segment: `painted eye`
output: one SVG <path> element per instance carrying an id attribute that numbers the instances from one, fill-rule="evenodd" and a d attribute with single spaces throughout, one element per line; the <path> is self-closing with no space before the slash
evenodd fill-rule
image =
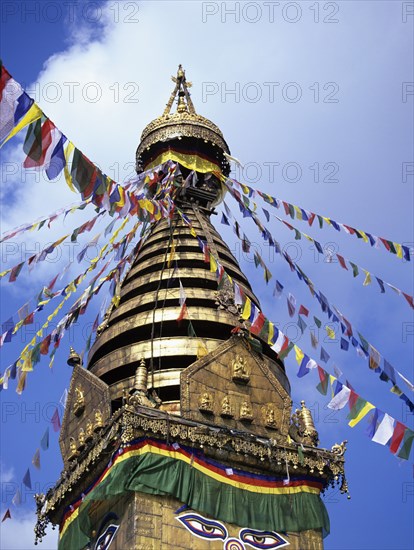
<path id="1" fill-rule="evenodd" d="M 289 545 L 290 543 L 280 535 L 275 532 L 265 531 L 261 531 L 249 529 L 241 529 L 239 536 L 241 540 L 250 546 L 257 549 L 265 549 L 267 550 L 279 548 Z"/>
<path id="2" fill-rule="evenodd" d="M 95 545 L 95 550 L 107 550 L 109 547 L 119 527 L 119 525 L 110 524 L 105 530 L 99 537 Z"/>
<path id="3" fill-rule="evenodd" d="M 205 518 L 199 514 L 189 513 L 175 518 L 180 521 L 190 532 L 199 537 L 205 539 L 215 540 L 219 539 L 224 540 L 227 538 L 227 530 L 224 525 L 216 521 Z"/>

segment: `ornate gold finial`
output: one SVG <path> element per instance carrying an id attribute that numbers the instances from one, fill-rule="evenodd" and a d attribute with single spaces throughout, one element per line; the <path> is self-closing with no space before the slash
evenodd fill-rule
<path id="1" fill-rule="evenodd" d="M 67 362 L 68 365 L 74 367 L 83 365 L 82 364 L 82 360 L 79 354 L 75 351 L 73 347 L 70 347 L 70 353 Z"/>
<path id="2" fill-rule="evenodd" d="M 139 365 L 136 370 L 135 374 L 134 385 L 134 390 L 142 393 L 146 394 L 148 389 L 147 385 L 147 381 L 148 375 L 145 359 L 142 357 Z"/>
<path id="3" fill-rule="evenodd" d="M 311 412 L 306 406 L 304 399 L 301 402 L 301 410 L 297 409 L 294 414 L 292 418 L 297 428 L 300 439 L 303 444 L 310 445 L 316 447 L 318 444 L 319 438 L 318 433 L 315 427 Z"/>
<path id="4" fill-rule="evenodd" d="M 346 450 L 346 446 L 347 440 L 345 440 L 340 444 L 334 444 L 331 449 L 331 451 L 339 456 L 343 456 Z"/>
<path id="5" fill-rule="evenodd" d="M 185 71 L 183 69 L 181 63 L 178 68 L 176 77 L 172 76 L 171 78 L 175 83 L 175 87 L 172 93 L 164 111 L 163 116 L 169 116 L 174 100 L 178 95 L 178 103 L 177 112 L 182 113 L 186 112 L 192 114 L 196 114 L 196 112 L 193 104 L 188 90 L 192 85 L 192 83 L 186 81 Z"/>

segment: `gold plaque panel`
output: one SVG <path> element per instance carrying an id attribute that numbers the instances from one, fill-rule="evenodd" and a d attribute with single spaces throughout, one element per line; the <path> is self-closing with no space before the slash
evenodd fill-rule
<path id="1" fill-rule="evenodd" d="M 111 414 L 111 405 L 109 387 L 92 373 L 77 365 L 73 371 L 59 438 L 59 442 L 64 463 L 67 469 L 70 462 L 74 460 L 84 451 L 86 446 L 105 425 Z"/>
<path id="2" fill-rule="evenodd" d="M 291 398 L 278 380 L 275 372 L 278 366 L 269 359 L 247 348 L 246 343 L 235 335 L 219 346 L 215 350 L 183 370 L 180 377 L 181 393 L 181 416 L 192 420 L 212 423 L 234 429 L 246 430 L 256 434 L 276 438 L 282 435 L 285 439 L 288 433 L 291 411 Z"/>

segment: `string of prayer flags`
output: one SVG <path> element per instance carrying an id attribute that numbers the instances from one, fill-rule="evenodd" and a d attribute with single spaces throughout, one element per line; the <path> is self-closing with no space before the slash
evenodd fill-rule
<path id="1" fill-rule="evenodd" d="M 327 313 L 329 318 L 334 322 L 341 322 L 341 326 L 342 332 L 348 336 L 358 355 L 364 358 L 369 358 L 369 348 L 367 344 L 361 343 L 354 335 L 353 327 L 350 323 L 339 311 L 333 304 L 331 305 L 325 296 L 318 290 L 310 279 L 296 263 L 290 257 L 286 251 L 282 252 L 279 244 L 277 247 L 277 242 L 273 239 L 275 251 L 279 254 L 287 261 L 292 271 L 295 271 L 299 279 L 307 285 L 312 296 L 317 299 L 323 312 Z M 268 236 L 264 237 L 264 229 L 257 217 L 252 211 L 252 218 L 265 240 L 269 238 Z M 407 396 L 404 392 L 399 397 L 405 402 L 411 411 L 414 411 L 414 404 Z M 387 381 L 391 379 L 386 376 L 381 368 L 375 370 L 379 375 L 382 380 Z M 238 202 L 240 199 L 240 194 L 232 188 L 228 187 L 230 193 Z M 321 360 L 329 361 L 329 356 L 324 349 L 321 353 Z M 315 322 L 320 329 L 321 322 L 314 316 Z M 391 369 L 395 376 L 398 371 L 392 366 Z M 360 339 L 361 341 L 361 334 L 357 333 Z M 312 344 L 316 343 L 313 340 Z M 385 369 L 385 358 L 384 362 Z"/>
<path id="2" fill-rule="evenodd" d="M 352 271 L 354 278 L 358 276 L 361 271 L 365 273 L 365 277 L 363 282 L 363 286 L 367 286 L 372 283 L 372 278 L 370 272 L 351 261 L 336 253 L 334 255 L 338 260 L 340 266 L 348 272 L 347 261 L 352 269 Z M 316 248 L 319 253 L 325 256 L 328 250 L 324 251 L 321 245 L 314 239 L 308 235 L 299 231 L 299 230 L 275 215 L 273 217 L 285 225 L 291 230 L 295 231 L 295 239 L 301 239 L 301 236 L 314 243 Z M 410 306 L 410 307 L 414 308 L 414 304 L 413 297 L 404 292 L 393 285 L 374 275 L 380 287 L 380 292 L 385 293 L 385 286 L 386 286 L 394 290 L 398 295 L 403 296 Z M 330 254 L 328 263 L 333 263 L 333 256 Z"/>
<path id="3" fill-rule="evenodd" d="M 328 407 L 334 410 L 343 409 L 348 403 L 350 411 L 348 418 L 350 427 L 356 426 L 371 410 L 378 418 L 378 410 L 374 405 L 360 397 L 347 382 L 346 386 L 333 376 L 329 374 L 296 345 L 274 326 L 240 289 L 239 285 L 233 281 L 233 287 L 242 302 L 242 318 L 251 322 L 255 333 L 263 337 L 264 326 L 268 330 L 273 327 L 271 331 L 272 335 L 269 339 L 269 344 L 273 344 L 273 348 L 281 358 L 282 350 L 286 352 L 295 349 L 295 356 L 299 367 L 298 376 L 303 378 L 311 369 L 316 369 L 319 377 L 317 388 L 322 394 L 326 395 L 330 384 L 332 388 L 332 397 L 329 403 Z M 394 428 L 390 437 L 393 438 L 394 444 L 390 450 L 395 453 L 401 458 L 408 459 L 414 438 L 414 432 L 404 425 L 393 419 L 392 427 Z M 222 268 L 216 258 L 214 264 L 217 277 L 223 277 Z M 371 431 L 373 437 L 377 432 L 377 425 Z M 210 260 L 214 256 L 210 255 Z"/>
<path id="4" fill-rule="evenodd" d="M 286 215 L 299 220 L 306 221 L 311 227 L 316 217 L 318 219 L 320 228 L 322 228 L 324 223 L 339 232 L 344 232 L 349 235 L 353 235 L 373 247 L 379 249 L 381 243 L 387 251 L 406 261 L 411 261 L 412 249 L 409 247 L 381 237 L 376 236 L 368 232 L 356 229 L 348 225 L 336 221 L 331 218 L 311 212 L 299 206 L 289 203 L 258 190 L 255 190 L 245 184 L 242 184 L 234 179 L 228 178 L 224 183 L 228 186 L 236 185 L 241 189 L 244 194 L 247 194 L 251 197 L 257 194 L 266 202 L 275 208 L 282 209 Z"/>

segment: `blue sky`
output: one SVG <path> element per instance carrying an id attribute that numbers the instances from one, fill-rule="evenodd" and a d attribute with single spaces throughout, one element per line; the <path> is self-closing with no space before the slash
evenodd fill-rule
<path id="1" fill-rule="evenodd" d="M 54 2 L 26 2 L 2 3 L 1 58 L 15 79 L 25 84 L 46 114 L 90 158 L 120 182 L 132 174 L 136 147 L 143 127 L 162 112 L 172 87 L 171 76 L 181 62 L 193 84 L 192 96 L 197 111 L 220 125 L 233 155 L 245 165 L 233 174 L 240 180 L 277 197 L 370 233 L 413 246 L 413 176 L 402 172 L 413 160 L 413 95 L 408 94 L 413 77 L 413 19 L 410 2 L 282 2 L 278 4 L 195 2 L 144 2 L 74 3 L 72 7 Z M 324 498 L 331 518 L 331 534 L 325 541 L 326 549 L 410 549 L 414 544 L 412 524 L 414 497 L 413 463 L 398 461 L 387 448 L 371 442 L 365 434 L 366 420 L 349 429 L 344 412 L 333 414 L 325 407 L 329 399 L 316 392 L 316 373 L 298 380 L 293 356 L 286 361 L 295 407 L 304 398 L 314 412 L 323 447 L 348 439 L 346 471 L 352 497 L 350 501 L 333 490 Z M 404 299 L 389 291 L 382 295 L 375 284 L 363 288 L 361 275 L 355 279 L 337 265 L 320 260 L 308 241 L 300 240 L 275 220 L 268 227 L 325 295 L 401 373 L 413 380 L 413 314 Z M 44 359 L 30 376 L 23 397 L 16 396 L 14 384 L 0 394 L 1 418 L 1 512 L 8 508 L 72 373 L 66 363 L 69 345 L 83 349 L 87 329 L 105 297 L 106 289 L 99 294 L 88 315 L 63 340 L 52 371 Z M 45 177 L 22 173 L 21 135 L 1 150 L 2 176 L 2 232 L 78 200 L 62 181 L 48 182 Z M 307 289 L 279 256 L 272 257 L 250 220 L 243 220 L 231 198 L 227 200 L 252 243 L 256 243 L 274 276 L 268 287 L 250 257 L 244 257 L 233 233 L 214 219 L 259 296 L 264 313 L 292 337 L 296 331 L 283 300 L 272 297 L 275 278 L 319 319 L 327 321 Z M 317 229 L 295 220 L 294 226 L 409 294 L 413 294 L 412 265 L 330 228 Z M 332 358 L 326 369 L 333 373 L 333 364 L 337 364 L 358 393 L 405 424 L 412 424 L 412 415 L 355 353 L 340 351 L 337 343 L 323 343 Z M 1 320 L 6 320 L 81 249 L 68 247 L 29 274 L 23 271 L 16 283 L 1 282 Z M 27 234 L 2 247 L 2 259 L 7 267 L 17 264 L 24 255 L 51 242 L 94 215 L 88 209 L 36 234 Z M 1 524 L 1 548 L 31 548 L 34 510 L 30 494 L 23 488 L 24 504 L 11 510 L 14 520 Z M 56 480 L 62 467 L 56 434 L 51 434 L 50 450 L 41 454 L 41 472 L 31 469 L 32 479 L 42 491 Z M 1 372 L 16 358 L 25 342 L 18 339 L 2 348 Z M 308 331 L 297 343 L 312 354 Z M 54 533 L 43 542 L 43 548 L 55 548 Z M 87 265 L 75 266 L 73 277 Z M 280 210 L 273 213 L 289 221 Z"/>

